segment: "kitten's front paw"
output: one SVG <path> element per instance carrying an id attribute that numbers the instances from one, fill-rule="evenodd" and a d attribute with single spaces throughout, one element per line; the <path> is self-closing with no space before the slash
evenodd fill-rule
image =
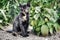
<path id="1" fill-rule="evenodd" d="M 15 32 L 12 33 L 13 36 L 17 36 L 18 34 Z"/>
<path id="2" fill-rule="evenodd" d="M 30 35 L 26 34 L 24 35 L 25 34 L 19 34 L 24 37 L 28 37 Z"/>

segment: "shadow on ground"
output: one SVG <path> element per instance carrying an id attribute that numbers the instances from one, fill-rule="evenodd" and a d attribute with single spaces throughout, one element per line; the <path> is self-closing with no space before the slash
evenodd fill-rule
<path id="1" fill-rule="evenodd" d="M 60 33 L 58 33 L 55 35 L 54 35 L 47 37 L 41 37 L 34 35 L 30 33 L 29 36 L 30 37 L 23 37 L 19 35 L 15 37 L 16 36 L 14 36 L 10 33 L 8 33 L 4 31 L 0 30 L 0 40 L 60 40 Z"/>

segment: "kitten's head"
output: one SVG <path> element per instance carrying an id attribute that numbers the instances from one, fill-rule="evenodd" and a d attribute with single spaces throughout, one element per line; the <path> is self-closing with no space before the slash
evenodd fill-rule
<path id="1" fill-rule="evenodd" d="M 28 4 L 22 4 L 18 5 L 20 6 L 20 9 L 21 11 L 26 13 L 29 12 L 30 3 L 26 3 Z"/>
<path id="2" fill-rule="evenodd" d="M 28 4 L 20 4 L 21 16 L 22 14 L 23 21 L 26 21 L 27 19 L 27 15 L 28 17 L 29 11 L 30 3 L 26 3 Z"/>

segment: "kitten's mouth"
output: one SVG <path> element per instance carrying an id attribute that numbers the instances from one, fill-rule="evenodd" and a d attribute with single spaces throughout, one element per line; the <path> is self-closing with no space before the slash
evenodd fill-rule
<path id="1" fill-rule="evenodd" d="M 27 20 L 25 15 L 24 17 L 23 15 L 23 19 L 26 20 Z"/>
<path id="2" fill-rule="evenodd" d="M 25 15 L 24 17 L 23 15 L 23 20 L 21 21 L 26 21 L 27 20 Z"/>
<path id="3" fill-rule="evenodd" d="M 25 12 L 23 18 L 22 16 L 24 22 L 25 21 L 27 20 Z"/>

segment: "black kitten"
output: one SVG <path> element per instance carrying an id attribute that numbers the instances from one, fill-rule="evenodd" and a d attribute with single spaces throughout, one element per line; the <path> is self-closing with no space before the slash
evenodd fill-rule
<path id="1" fill-rule="evenodd" d="M 22 32 L 18 34 L 20 34 L 24 37 L 28 36 L 27 31 L 29 24 L 29 10 L 30 4 L 28 3 L 23 5 L 19 4 L 21 5 L 19 6 L 21 11 L 19 15 L 15 18 L 13 25 L 13 35 L 15 35 L 16 36 L 18 32 Z"/>

